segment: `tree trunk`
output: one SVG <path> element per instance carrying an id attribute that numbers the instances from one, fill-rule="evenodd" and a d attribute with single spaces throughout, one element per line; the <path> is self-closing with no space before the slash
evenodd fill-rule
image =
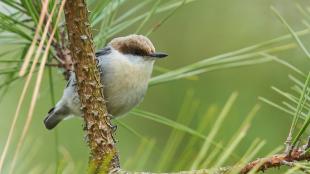
<path id="1" fill-rule="evenodd" d="M 117 171 L 119 167 L 118 153 L 113 136 L 113 126 L 111 125 L 110 118 L 108 115 L 103 93 L 103 84 L 100 83 L 100 73 L 97 68 L 95 56 L 95 50 L 90 25 L 88 18 L 88 12 L 85 0 L 67 0 L 65 7 L 65 16 L 68 33 L 68 37 L 70 44 L 69 49 L 70 49 L 76 75 L 77 79 L 77 87 L 80 98 L 81 106 L 81 110 L 83 111 L 85 124 L 84 129 L 86 133 L 86 139 L 90 149 L 90 156 L 89 163 L 95 173 L 102 172 L 107 173 Z"/>

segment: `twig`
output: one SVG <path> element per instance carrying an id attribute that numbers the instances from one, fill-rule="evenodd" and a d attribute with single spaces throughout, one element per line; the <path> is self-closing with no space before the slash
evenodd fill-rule
<path id="1" fill-rule="evenodd" d="M 257 171 L 264 171 L 270 168 L 279 167 L 289 164 L 294 164 L 294 162 L 299 161 L 310 160 L 310 155 L 309 153 L 305 153 L 305 150 L 301 148 L 297 148 L 299 149 L 294 149 L 290 155 L 287 155 L 286 153 L 274 155 L 270 157 L 262 158 L 256 160 L 247 164 L 241 171 L 240 174 L 246 174 L 259 165 Z"/>

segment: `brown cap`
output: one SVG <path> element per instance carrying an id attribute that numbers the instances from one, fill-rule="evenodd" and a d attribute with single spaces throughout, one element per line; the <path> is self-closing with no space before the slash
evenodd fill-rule
<path id="1" fill-rule="evenodd" d="M 143 56 L 147 56 L 151 55 L 155 53 L 155 49 L 151 41 L 146 37 L 142 35 L 139 35 L 133 34 L 123 37 L 119 37 L 112 40 L 109 44 L 111 46 L 115 49 L 124 54 L 130 54 Z"/>

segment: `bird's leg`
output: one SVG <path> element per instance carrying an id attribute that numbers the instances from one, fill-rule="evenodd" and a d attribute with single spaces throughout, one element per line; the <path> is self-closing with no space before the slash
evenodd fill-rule
<path id="1" fill-rule="evenodd" d="M 113 133 L 112 136 L 113 141 L 116 143 L 115 134 L 117 129 L 117 125 L 113 125 L 111 121 L 113 118 L 114 117 L 110 114 L 108 114 L 106 118 L 109 120 L 105 120 L 107 125 L 111 128 Z"/>
<path id="2" fill-rule="evenodd" d="M 107 117 L 109 120 L 109 122 L 107 123 L 114 133 L 115 133 L 117 129 L 117 125 L 113 125 L 111 122 L 112 119 L 114 118 L 113 115 L 109 114 L 108 113 Z"/>

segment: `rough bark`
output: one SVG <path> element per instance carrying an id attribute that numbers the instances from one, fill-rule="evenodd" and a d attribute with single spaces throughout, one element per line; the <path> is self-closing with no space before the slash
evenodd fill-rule
<path id="1" fill-rule="evenodd" d="M 71 54 L 77 79 L 77 86 L 79 97 L 80 95 L 81 108 L 84 114 L 86 138 L 90 149 L 90 165 L 94 167 L 94 171 L 107 173 L 112 171 L 116 171 L 119 167 L 119 163 L 118 154 L 113 136 L 113 126 L 111 125 L 110 118 L 108 115 L 103 93 L 103 86 L 100 82 L 100 73 L 97 68 L 95 56 L 95 50 L 93 42 L 93 37 L 91 32 L 90 25 L 88 18 L 88 12 L 85 0 L 67 0 L 65 7 L 65 16 L 68 33 L 68 38 L 70 43 L 69 47 Z"/>

